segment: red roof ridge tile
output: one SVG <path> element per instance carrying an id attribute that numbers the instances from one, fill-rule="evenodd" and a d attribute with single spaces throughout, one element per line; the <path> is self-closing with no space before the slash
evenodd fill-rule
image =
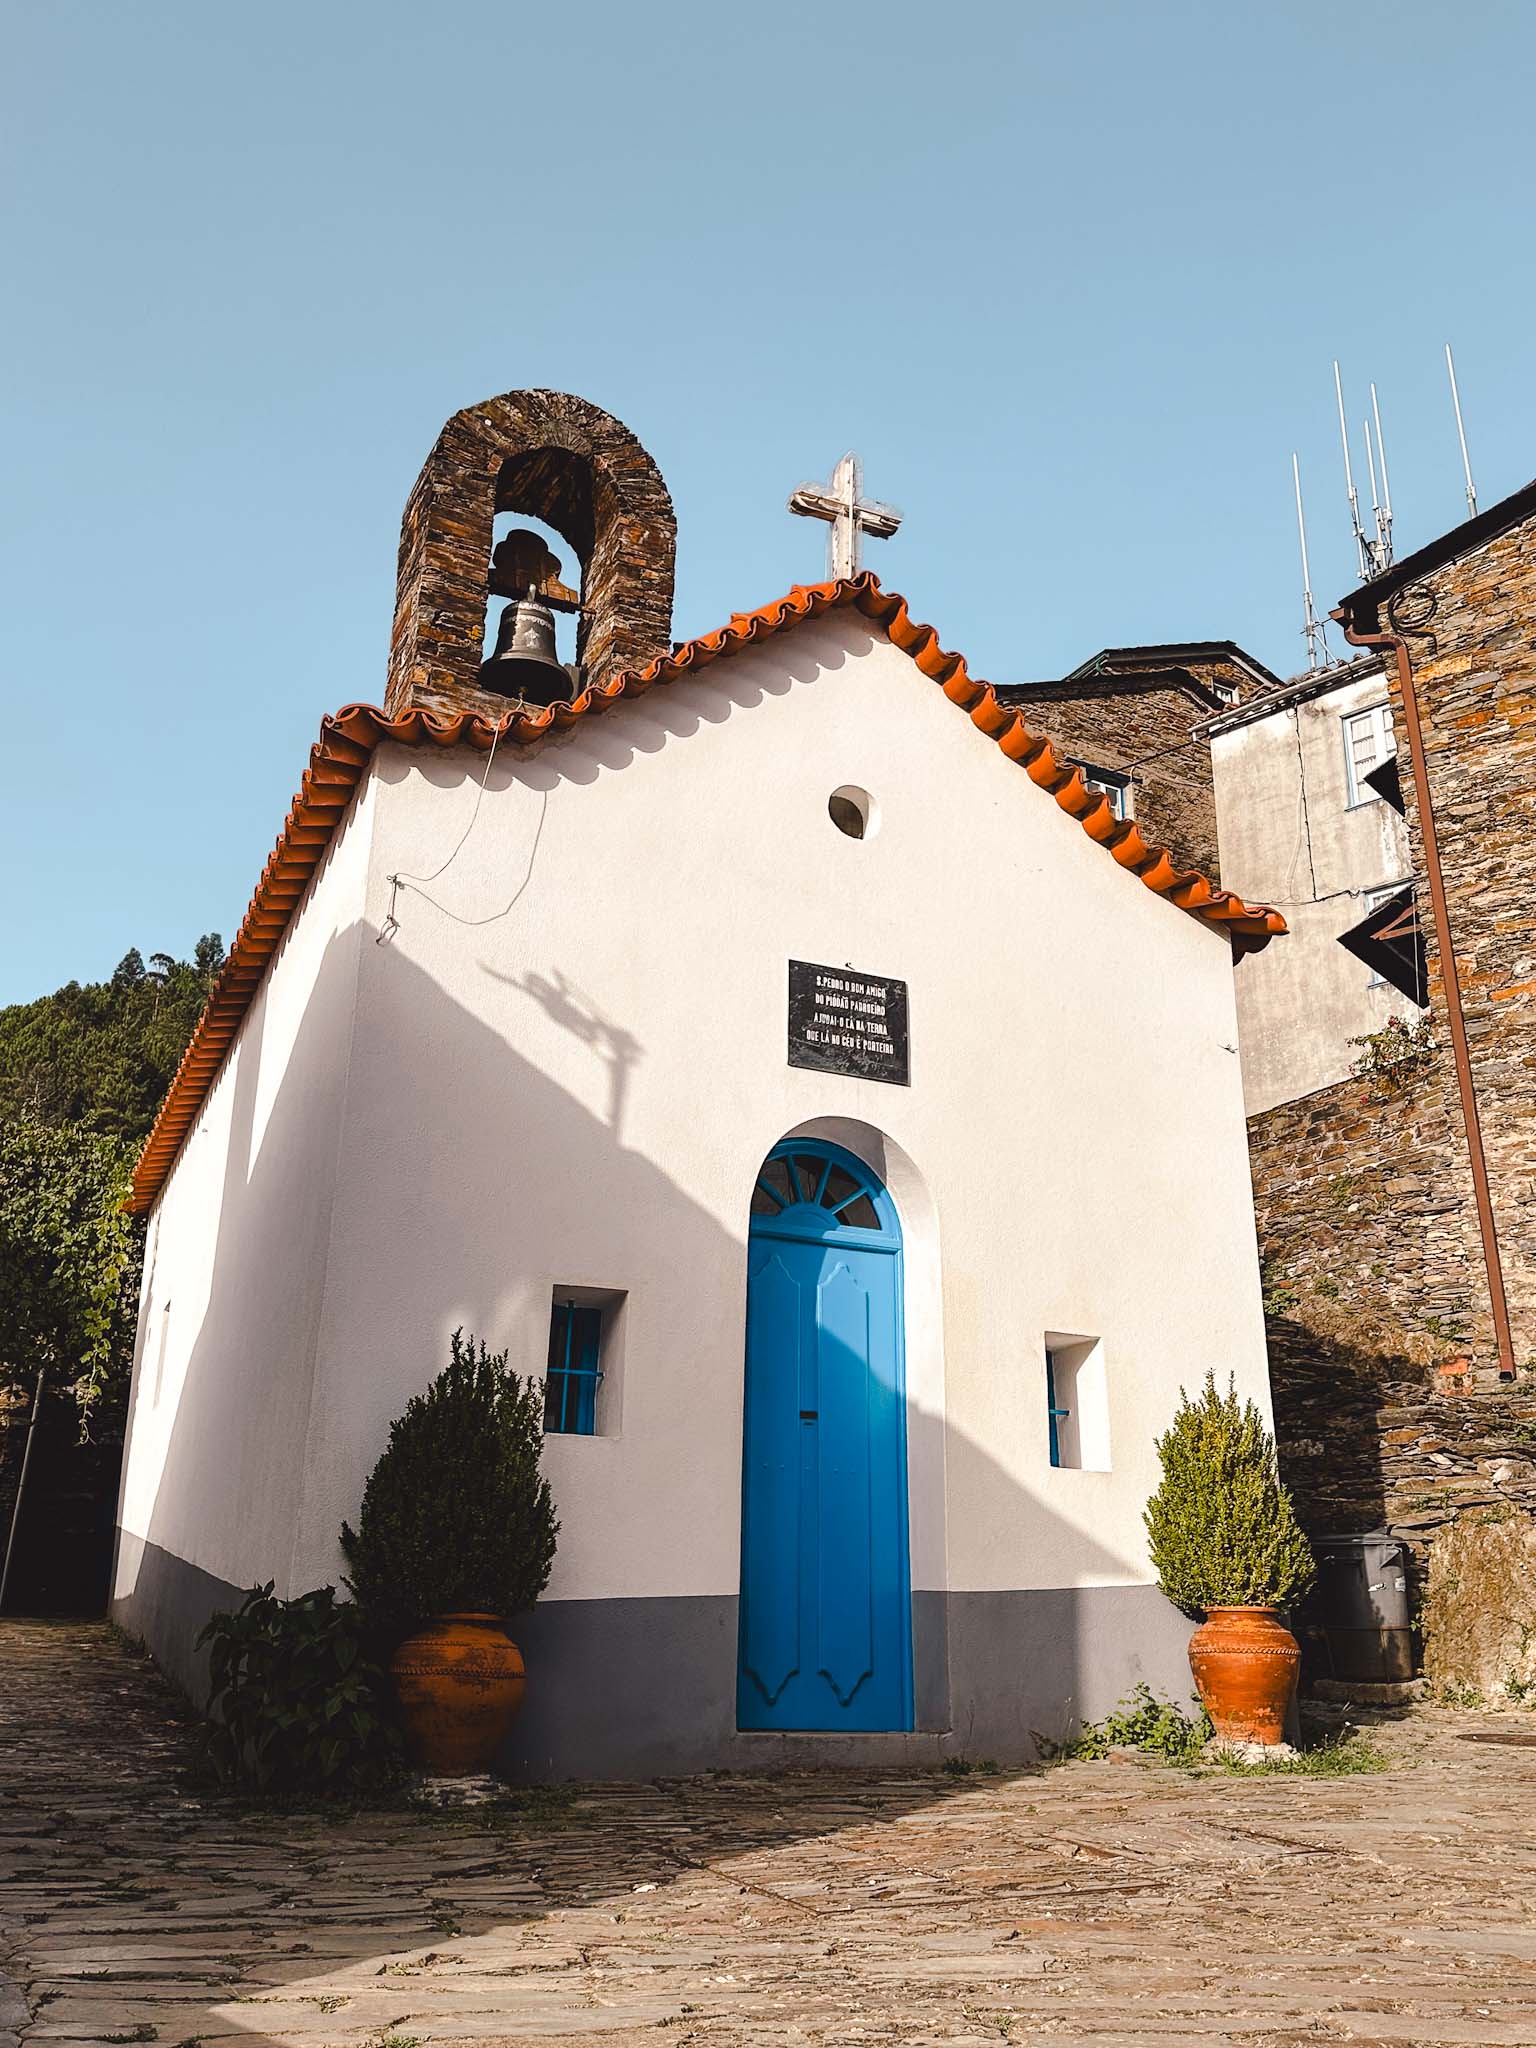
<path id="1" fill-rule="evenodd" d="M 1287 928 L 1278 910 L 1248 904 L 1192 869 L 1179 869 L 1167 848 L 1147 842 L 1135 822 L 1117 819 L 1109 803 L 1047 739 L 1032 732 L 1016 709 L 1000 704 L 990 685 L 972 678 L 961 655 L 944 650 L 933 627 L 912 620 L 906 600 L 865 571 L 849 580 L 794 586 L 785 597 L 754 610 L 735 613 L 724 627 L 681 644 L 644 667 L 587 686 L 571 701 L 534 709 L 513 709 L 498 721 L 474 712 L 446 714 L 412 706 L 392 718 L 374 706 L 353 703 L 326 717 L 283 828 L 134 1170 L 128 1208 L 140 1212 L 153 1204 L 193 1126 L 265 972 L 376 748 L 385 742 L 488 750 L 499 739 L 530 747 L 625 698 L 638 696 L 836 607 L 852 605 L 871 621 L 1040 788 L 1150 889 L 1222 932 L 1239 952 L 1258 950 Z"/>

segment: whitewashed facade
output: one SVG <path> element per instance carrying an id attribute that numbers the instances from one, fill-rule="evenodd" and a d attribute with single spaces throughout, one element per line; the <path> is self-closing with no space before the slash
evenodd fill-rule
<path id="1" fill-rule="evenodd" d="M 1210 739 L 1223 880 L 1241 894 L 1282 906 L 1290 932 L 1284 941 L 1240 962 L 1236 978 L 1241 1052 L 1248 1112 L 1252 1115 L 1342 1081 L 1360 1056 L 1355 1040 L 1397 1019 L 1416 1021 L 1422 1007 L 1346 950 L 1338 941 L 1380 903 L 1413 883 L 1406 819 L 1363 776 L 1397 752 L 1388 689 L 1379 659 L 1367 657 L 1315 678 L 1305 677 L 1239 705 Z"/>
<path id="2" fill-rule="evenodd" d="M 189 1683 L 195 1627 L 256 1581 L 290 1594 L 341 1578 L 339 1539 L 394 1417 L 443 1365 L 459 1325 L 543 1375 L 554 1300 L 603 1309 L 602 1374 L 594 1433 L 546 1439 L 562 1534 L 546 1599 L 512 1627 L 529 1660 L 530 1692 L 507 1765 L 523 1776 L 644 1773 L 816 1755 L 1018 1757 L 1147 1680 L 1183 1695 L 1187 1624 L 1152 1584 L 1142 1523 L 1160 1429 L 1210 1367 L 1268 1408 L 1229 941 L 1142 884 L 1007 757 L 870 621 L 849 607 L 810 619 L 521 752 L 379 746 L 151 1214 L 113 1611 Z M 737 1695 L 743 1513 L 743 1378 L 752 1188 L 766 1155 L 792 1135 L 826 1139 L 872 1168 L 900 1217 L 909 1726 L 741 1729 Z M 910 991 L 910 1086 L 807 1070 L 787 1061 L 786 975 L 791 959 L 901 978 Z M 870 795 L 872 831 L 846 837 L 827 805 L 843 787 Z"/>

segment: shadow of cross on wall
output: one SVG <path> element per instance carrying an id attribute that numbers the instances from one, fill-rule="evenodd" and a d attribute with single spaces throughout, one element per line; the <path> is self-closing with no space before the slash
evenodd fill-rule
<path id="1" fill-rule="evenodd" d="M 482 962 L 483 970 L 493 979 L 534 998 L 555 1023 L 598 1053 L 609 1069 L 609 1092 L 606 1121 L 616 1136 L 620 1135 L 630 1077 L 636 1064 L 644 1057 L 644 1048 L 634 1035 L 604 1015 L 597 1003 L 557 968 L 547 976 L 532 971 L 520 977 L 506 975 Z"/>

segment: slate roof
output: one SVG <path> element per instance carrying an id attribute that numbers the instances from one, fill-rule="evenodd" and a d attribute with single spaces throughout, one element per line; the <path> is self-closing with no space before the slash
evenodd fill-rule
<path id="1" fill-rule="evenodd" d="M 1174 666 L 1120 671 L 1075 671 L 1068 677 L 993 686 L 1001 702 L 1025 708 L 1031 702 L 1080 703 L 1094 699 L 1177 690 L 1208 714 L 1220 711 L 1231 702 L 1186 667 Z"/>
<path id="2" fill-rule="evenodd" d="M 1233 640 L 1211 640 L 1179 643 L 1155 643 L 1103 649 L 1073 670 L 1067 680 L 1078 680 L 1102 673 L 1130 674 L 1138 669 L 1166 669 L 1224 661 L 1243 669 L 1264 686 L 1276 685 L 1281 679 Z"/>

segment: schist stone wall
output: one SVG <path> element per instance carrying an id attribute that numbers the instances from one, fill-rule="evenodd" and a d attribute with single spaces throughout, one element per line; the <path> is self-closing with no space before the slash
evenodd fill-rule
<path id="1" fill-rule="evenodd" d="M 1443 1341 L 1442 1349 L 1490 1357 L 1492 1333 L 1454 1078 L 1447 1055 L 1440 1053 L 1409 1070 L 1389 1094 L 1353 1078 L 1250 1118 L 1249 1147 L 1258 1234 L 1270 1297 L 1345 1301 L 1361 1325 Z"/>
<path id="2" fill-rule="evenodd" d="M 1128 676 L 1103 675 L 996 689 L 999 700 L 1019 710 L 1028 723 L 1073 760 L 1122 773 L 1135 769 L 1134 814 L 1148 840 L 1167 845 L 1179 862 L 1196 867 L 1214 880 L 1219 872 L 1212 762 L 1207 742 L 1190 743 L 1191 728 L 1219 713 L 1221 701 L 1188 678 L 1166 674 Z"/>
<path id="3" fill-rule="evenodd" d="M 1315 1536 L 1388 1526 L 1405 1536 L 1420 1560 L 1422 1579 L 1436 1536 L 1468 1513 L 1497 1518 L 1513 1509 L 1536 1514 L 1536 1387 L 1526 1381 L 1510 1387 L 1333 1340 L 1284 1315 L 1270 1315 L 1268 1327 L 1276 1422 L 1285 1478 L 1307 1532 Z"/>
<path id="4" fill-rule="evenodd" d="M 1510 1432 L 1525 1414 L 1536 1421 L 1536 1388 L 1514 1407 L 1491 1369 L 1467 1362 L 1491 1355 L 1492 1335 L 1465 1154 L 1458 1151 L 1454 1076 L 1441 1056 L 1413 1070 L 1389 1095 L 1353 1079 L 1258 1115 L 1249 1122 L 1250 1155 L 1265 1292 L 1271 1382 L 1282 1467 L 1308 1534 L 1319 1537 L 1388 1525 L 1406 1532 L 1425 1553 L 1437 1530 L 1466 1508 L 1497 1504 L 1496 1471 L 1536 1489 L 1536 1463 Z"/>
<path id="5" fill-rule="evenodd" d="M 1390 593 L 1379 620 L 1407 642 L 1418 700 L 1477 1100 L 1518 1366 L 1536 1359 L 1536 509 L 1505 531 Z M 1407 766 L 1400 684 L 1395 662 L 1387 670 L 1399 735 L 1408 820 L 1417 873 L 1424 872 L 1417 795 Z M 1441 969 L 1427 904 L 1424 911 L 1433 1013 L 1445 1016 Z"/>
<path id="6" fill-rule="evenodd" d="M 1316 1537 L 1389 1527 L 1408 1541 L 1425 1628 L 1422 1643 L 1426 1675 L 1437 1682 L 1488 1687 L 1523 1674 L 1497 1572 L 1488 1571 L 1486 1550 L 1508 1544 L 1513 1525 L 1536 1529 L 1536 1378 L 1523 1374 L 1514 1385 L 1499 1383 L 1471 1190 L 1449 1062 L 1442 1054 L 1384 1098 L 1359 1080 L 1339 1084 L 1250 1120 L 1250 1141 L 1260 1246 L 1266 1274 L 1266 1329 L 1276 1433 L 1283 1473 L 1306 1531 Z"/>

